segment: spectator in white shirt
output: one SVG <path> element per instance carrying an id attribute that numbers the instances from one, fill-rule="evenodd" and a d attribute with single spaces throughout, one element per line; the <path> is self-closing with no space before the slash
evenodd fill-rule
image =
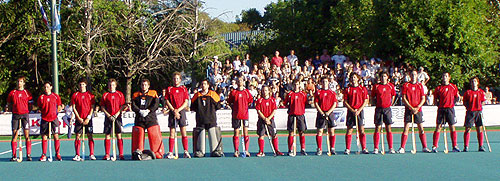
<path id="1" fill-rule="evenodd" d="M 290 50 L 290 55 L 289 55 L 285 58 L 287 58 L 287 60 L 291 66 L 292 67 L 294 67 L 298 65 L 298 58 L 295 54 L 294 50 Z"/>
<path id="2" fill-rule="evenodd" d="M 240 57 L 238 54 L 233 62 L 233 69 L 237 71 L 241 69 L 240 68 L 242 65 L 242 61 L 241 63 Z"/>
<path id="3" fill-rule="evenodd" d="M 343 54 L 342 56 L 342 51 L 338 51 L 337 54 L 331 57 L 331 61 L 335 63 L 335 64 L 339 64 L 344 65 L 345 60 L 346 62 L 346 58 Z"/>

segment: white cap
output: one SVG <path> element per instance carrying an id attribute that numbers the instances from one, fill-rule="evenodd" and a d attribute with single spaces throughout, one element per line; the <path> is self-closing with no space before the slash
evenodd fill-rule
<path id="1" fill-rule="evenodd" d="M 217 59 L 218 59 L 218 56 L 215 56 L 212 58 Z"/>

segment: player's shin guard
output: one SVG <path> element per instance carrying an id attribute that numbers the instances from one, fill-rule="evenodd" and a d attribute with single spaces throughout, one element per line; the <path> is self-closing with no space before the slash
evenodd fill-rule
<path id="1" fill-rule="evenodd" d="M 189 147 L 188 144 L 188 140 L 187 136 L 183 136 L 182 138 L 182 142 L 184 150 L 187 151 Z"/>
<path id="2" fill-rule="evenodd" d="M 439 139 L 440 135 L 440 132 L 438 132 L 434 131 L 433 138 L 433 146 L 437 148 L 438 146 Z"/>
<path id="3" fill-rule="evenodd" d="M 32 140 L 30 140 L 26 142 L 26 145 L 27 155 L 31 155 L 32 146 L 31 141 Z"/>
<path id="4" fill-rule="evenodd" d="M 246 150 L 244 151 L 248 151 L 249 149 L 249 136 L 244 136 L 245 148 Z"/>
<path id="5" fill-rule="evenodd" d="M 464 132 L 464 147 L 468 147 L 470 139 L 470 132 L 466 132 L 468 131 Z"/>
<path id="6" fill-rule="evenodd" d="M 55 140 L 54 143 L 56 155 L 60 155 L 60 140 L 58 139 L 59 140 Z"/>
<path id="7" fill-rule="evenodd" d="M 300 136 L 300 140 L 301 150 L 304 150 L 305 148 L 305 136 L 303 135 L 304 136 Z"/>
<path id="8" fill-rule="evenodd" d="M 276 151 L 280 150 L 278 148 L 279 143 L 278 138 L 274 138 L 273 140 L 273 144 L 275 151 Z"/>
<path id="9" fill-rule="evenodd" d="M 13 157 L 16 157 L 17 155 L 17 150 L 16 152 L 17 146 L 17 142 L 11 142 L 12 154 Z"/>
<path id="10" fill-rule="evenodd" d="M 291 151 L 294 143 L 293 140 L 294 139 L 293 136 L 288 136 L 288 147 L 289 151 Z"/>
<path id="11" fill-rule="evenodd" d="M 419 135 L 421 142 L 423 148 L 427 148 L 426 134 L 424 132 L 423 134 L 419 134 Z"/>
<path id="12" fill-rule="evenodd" d="M 264 139 L 258 139 L 259 151 L 259 153 L 263 152 L 264 148 Z"/>
<path id="13" fill-rule="evenodd" d="M 374 148 L 377 149 L 379 148 L 380 134 L 380 132 L 375 132 L 373 137 L 374 141 Z"/>
<path id="14" fill-rule="evenodd" d="M 404 132 L 401 136 L 401 143 L 400 147 L 402 148 L 406 148 L 405 147 L 408 137 L 409 136 L 404 134 Z"/>
<path id="15" fill-rule="evenodd" d="M 90 155 L 94 155 L 94 140 L 89 140 L 89 145 Z"/>
<path id="16" fill-rule="evenodd" d="M 322 136 L 316 136 L 316 140 L 317 146 L 318 149 L 322 149 Z"/>
<path id="17" fill-rule="evenodd" d="M 362 150 L 365 150 L 366 148 L 366 134 L 364 133 L 362 134 L 360 134 L 360 138 L 361 142 Z"/>
<path id="18" fill-rule="evenodd" d="M 119 155 L 124 155 L 123 150 L 123 139 L 118 139 L 118 145 L 119 151 Z"/>
<path id="19" fill-rule="evenodd" d="M 80 155 L 80 149 L 81 145 L 80 147 L 80 141 L 75 139 L 74 145 L 75 149 L 75 153 L 76 155 Z"/>
<path id="20" fill-rule="evenodd" d="M 47 152 L 48 140 L 42 140 L 42 154 L 45 155 L 46 155 Z"/>
<path id="21" fill-rule="evenodd" d="M 239 151 L 239 136 L 233 136 L 233 144 L 235 152 L 238 151 Z"/>
<path id="22" fill-rule="evenodd" d="M 480 147 L 483 146 L 483 132 L 481 131 L 477 133 L 477 137 L 478 141 Z"/>
<path id="23" fill-rule="evenodd" d="M 394 148 L 393 147 L 393 136 L 392 132 L 387 132 L 387 136 L 386 134 L 387 138 L 387 140 L 389 148 L 390 149 Z"/>
<path id="24" fill-rule="evenodd" d="M 109 156 L 110 154 L 110 148 L 111 142 L 110 144 L 110 139 L 105 139 L 105 143 L 104 141 L 105 145 L 105 155 Z"/>
<path id="25" fill-rule="evenodd" d="M 457 132 L 456 131 L 452 131 L 451 133 L 452 145 L 454 147 L 458 146 L 457 145 Z"/>
<path id="26" fill-rule="evenodd" d="M 132 142 L 131 151 L 132 153 L 136 151 L 136 150 L 140 150 L 140 151 L 144 150 L 144 128 L 138 126 L 134 126 L 132 130 Z"/>
<path id="27" fill-rule="evenodd" d="M 156 126 L 152 126 L 147 129 L 148 133 L 148 138 L 150 146 L 151 151 L 155 154 L 156 158 L 157 159 L 161 159 L 165 153 L 164 151 L 164 147 L 162 139 L 162 135 L 160 130 L 160 126 L 158 125 L 154 125 Z"/>
<path id="28" fill-rule="evenodd" d="M 346 141 L 346 149 L 349 149 L 350 151 L 351 147 L 352 135 L 346 135 L 345 139 Z"/>
<path id="29" fill-rule="evenodd" d="M 175 143 L 175 138 L 171 138 L 170 136 L 169 141 L 169 152 L 173 152 L 174 147 Z"/>
<path id="30" fill-rule="evenodd" d="M 331 135 L 330 137 L 329 135 L 330 142 L 330 146 L 329 144 L 330 148 L 335 148 L 335 144 L 336 136 L 335 135 Z"/>

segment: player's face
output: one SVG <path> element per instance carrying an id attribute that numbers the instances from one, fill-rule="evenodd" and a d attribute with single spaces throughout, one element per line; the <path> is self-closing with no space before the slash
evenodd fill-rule
<path id="1" fill-rule="evenodd" d="M 351 81 L 353 85 L 358 85 L 359 84 L 359 80 L 357 76 L 352 76 Z"/>
<path id="2" fill-rule="evenodd" d="M 382 74 L 382 83 L 385 84 L 388 82 L 388 78 L 389 78 L 387 74 Z"/>
<path id="3" fill-rule="evenodd" d="M 245 80 L 244 82 L 243 77 L 239 77 L 241 78 L 238 78 L 238 82 L 237 82 L 239 87 L 244 87 L 245 85 Z"/>
<path id="4" fill-rule="evenodd" d="M 150 86 L 148 82 L 145 81 L 141 83 L 141 87 L 143 92 L 147 92 L 148 91 Z"/>
<path id="5" fill-rule="evenodd" d="M 175 75 L 174 78 L 174 82 L 176 86 L 179 86 L 180 85 L 182 80 L 181 79 L 180 75 Z"/>
<path id="6" fill-rule="evenodd" d="M 113 81 L 114 82 L 110 82 L 108 87 L 109 89 L 109 91 L 114 92 L 116 90 L 117 84 L 117 83 Z"/>
<path id="7" fill-rule="evenodd" d="M 270 97 L 270 91 L 269 87 L 264 87 L 262 90 L 263 96 L 266 98 Z"/>
<path id="8" fill-rule="evenodd" d="M 50 94 L 52 89 L 52 86 L 50 84 L 46 83 L 45 85 L 44 83 L 44 90 L 46 94 Z"/>
<path id="9" fill-rule="evenodd" d="M 294 85 L 294 90 L 295 92 L 299 92 L 300 90 L 300 83 L 298 82 L 297 81 Z"/>
<path id="10" fill-rule="evenodd" d="M 18 79 L 18 82 L 17 83 L 19 88 L 24 88 L 25 84 L 25 83 L 24 79 Z"/>
<path id="11" fill-rule="evenodd" d="M 451 77 L 450 76 L 448 73 L 444 73 L 442 76 L 442 79 L 443 83 L 448 84 L 450 80 Z"/>
<path id="12" fill-rule="evenodd" d="M 79 88 L 80 92 L 86 92 L 86 86 L 87 86 L 85 82 L 80 82 L 79 84 Z"/>
<path id="13" fill-rule="evenodd" d="M 203 91 L 207 91 L 209 88 L 209 83 L 207 81 L 203 81 L 201 85 L 201 87 Z"/>
<path id="14" fill-rule="evenodd" d="M 411 81 L 414 83 L 416 82 L 417 78 L 418 75 L 416 71 L 412 71 L 410 74 Z"/>
<path id="15" fill-rule="evenodd" d="M 477 88 L 479 85 L 479 83 L 478 79 L 472 79 L 471 84 L 473 88 Z"/>
<path id="16" fill-rule="evenodd" d="M 325 90 L 329 88 L 329 80 L 327 79 L 322 79 L 322 85 L 324 90 L 325 88 Z"/>

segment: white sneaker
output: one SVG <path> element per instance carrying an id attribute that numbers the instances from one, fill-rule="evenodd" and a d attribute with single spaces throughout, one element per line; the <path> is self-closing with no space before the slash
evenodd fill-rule
<path id="1" fill-rule="evenodd" d="M 400 148 L 398 151 L 398 153 L 403 154 L 405 153 L 405 149 L 404 148 Z"/>
<path id="2" fill-rule="evenodd" d="M 348 149 L 347 148 L 344 152 L 345 155 L 349 155 L 350 154 L 350 150 Z"/>
<path id="3" fill-rule="evenodd" d="M 170 152 L 167 154 L 167 158 L 170 159 L 174 159 L 175 156 L 174 155 L 172 152 Z"/>
<path id="4" fill-rule="evenodd" d="M 391 148 L 389 153 L 391 154 L 395 154 L 397 152 L 392 148 Z"/>
<path id="5" fill-rule="evenodd" d="M 96 160 L 96 159 L 95 155 L 91 155 L 89 156 L 90 160 Z"/>
<path id="6" fill-rule="evenodd" d="M 374 149 L 373 154 L 379 154 L 379 149 L 375 148 L 377 149 Z"/>
<path id="7" fill-rule="evenodd" d="M 81 157 L 79 155 L 75 155 L 75 157 L 71 160 L 76 161 L 81 161 Z"/>
<path id="8" fill-rule="evenodd" d="M 189 152 L 185 150 L 184 153 L 184 158 L 191 158 L 191 156 Z"/>

